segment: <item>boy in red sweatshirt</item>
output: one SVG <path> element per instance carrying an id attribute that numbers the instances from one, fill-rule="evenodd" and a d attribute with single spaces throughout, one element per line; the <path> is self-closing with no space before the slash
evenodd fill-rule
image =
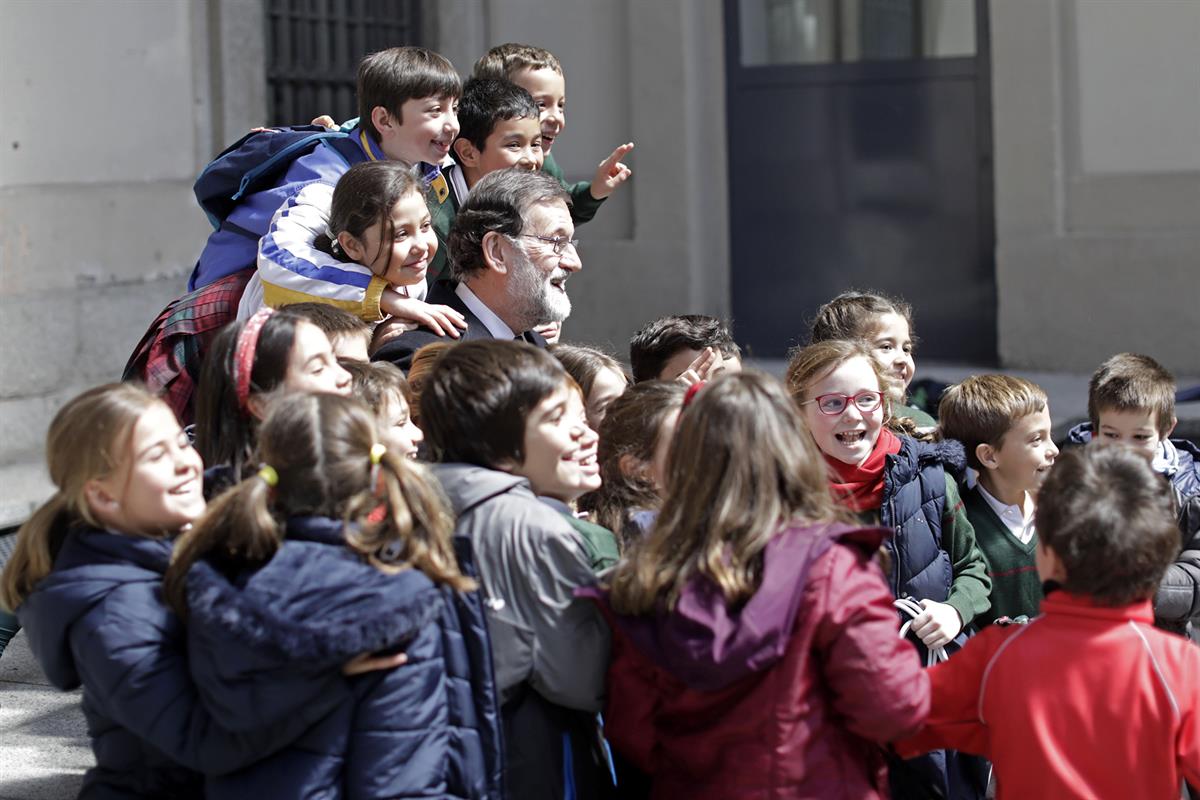
<path id="1" fill-rule="evenodd" d="M 936 748 L 951 748 L 985 756 L 993 762 L 999 798 L 1179 798 L 1183 780 L 1200 786 L 1200 648 L 1154 627 L 1151 600 L 1179 545 L 1169 491 L 1144 460 L 1127 447 L 1086 447 L 1060 455 L 1041 489 L 1035 518 L 1038 532 L 1037 568 L 1047 591 L 1039 617 L 1027 625 L 987 628 L 972 640 L 954 658 L 929 670 L 934 704 L 924 729 L 894 745 L 905 758 Z"/>

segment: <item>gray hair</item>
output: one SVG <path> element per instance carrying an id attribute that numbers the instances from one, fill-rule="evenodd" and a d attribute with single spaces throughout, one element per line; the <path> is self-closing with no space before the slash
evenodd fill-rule
<path id="1" fill-rule="evenodd" d="M 462 280 L 486 268 L 483 256 L 483 240 L 486 234 L 493 231 L 510 236 L 517 236 L 523 231 L 525 215 L 532 206 L 560 201 L 571 207 L 571 197 L 556 179 L 540 171 L 530 171 L 517 168 L 510 168 L 490 173 L 482 178 L 473 188 L 457 214 L 448 236 L 448 259 L 451 278 Z"/>

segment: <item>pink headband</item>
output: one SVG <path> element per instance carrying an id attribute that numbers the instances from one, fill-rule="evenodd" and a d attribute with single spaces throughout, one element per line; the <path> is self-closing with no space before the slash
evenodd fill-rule
<path id="1" fill-rule="evenodd" d="M 252 370 L 260 333 L 266 321 L 275 311 L 269 307 L 263 307 L 248 319 L 238 337 L 234 359 L 234 376 L 238 406 L 244 414 L 250 414 L 248 403 Z"/>
<path id="2" fill-rule="evenodd" d="M 706 381 L 699 381 L 689 386 L 685 394 L 682 406 L 684 408 L 688 407 L 699 393 L 706 386 Z"/>

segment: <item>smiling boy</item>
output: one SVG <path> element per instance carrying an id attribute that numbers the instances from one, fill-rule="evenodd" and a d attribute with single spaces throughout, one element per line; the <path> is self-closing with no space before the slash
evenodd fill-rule
<path id="1" fill-rule="evenodd" d="M 572 219 L 575 224 L 582 224 L 591 220 L 605 199 L 633 175 L 631 169 L 621 161 L 634 147 L 633 143 L 621 144 L 598 166 L 592 181 L 582 181 L 572 184 L 566 182 L 563 172 L 551 155 L 552 147 L 566 127 L 566 101 L 565 78 L 559 58 L 546 49 L 518 43 L 506 43 L 492 48 L 475 63 L 473 73 L 474 78 L 506 79 L 528 91 L 538 108 L 544 162 L 541 169 L 561 183 L 572 198 Z"/>
<path id="2" fill-rule="evenodd" d="M 542 140 L 537 107 L 527 91 L 509 81 L 488 79 L 472 79 L 465 85 L 459 113 L 460 133 L 453 146 L 455 157 L 461 167 L 461 175 L 467 191 L 483 177 L 496 170 L 512 167 L 534 171 L 541 169 L 543 164 Z"/>
<path id="3" fill-rule="evenodd" d="M 1112 357 L 1098 368 L 1089 381 L 1088 410 L 1090 422 L 1079 425 L 1070 431 L 1068 439 L 1071 444 L 1084 444 L 1090 441 L 1131 446 L 1150 460 L 1155 471 L 1171 484 L 1181 539 L 1179 556 L 1168 569 L 1154 599 L 1155 621 L 1159 627 L 1200 641 L 1200 448 L 1188 440 L 1169 438 L 1177 423 L 1175 412 L 1175 381 L 1172 374 L 1150 356 L 1123 352 Z"/>
<path id="4" fill-rule="evenodd" d="M 574 596 L 574 589 L 594 582 L 587 546 L 564 517 L 538 500 L 535 485 L 578 484 L 590 467 L 581 456 L 583 425 L 572 416 L 567 374 L 546 350 L 510 341 L 468 341 L 451 347 L 434 366 L 420 396 L 421 422 L 436 464 L 433 468 L 456 514 L 456 549 L 471 552 L 484 598 L 505 733 L 507 794 L 513 798 L 574 796 L 573 786 L 589 787 L 589 793 L 610 782 L 604 760 L 593 744 L 598 742 L 597 714 L 603 698 L 609 646 L 609 632 L 593 605 Z"/>
<path id="5" fill-rule="evenodd" d="M 1037 539 L 1034 522 L 1036 495 L 1059 451 L 1051 439 L 1051 423 L 1047 398 L 1041 387 L 1021 378 L 997 374 L 973 376 L 945 390 L 938 411 L 943 437 L 960 441 L 964 445 L 969 466 L 978 472 L 978 481 L 962 493 L 963 504 L 992 579 L 991 608 L 978 617 L 978 625 L 988 624 L 1001 617 L 1033 617 L 1038 614 L 1042 591 L 1035 564 Z"/>

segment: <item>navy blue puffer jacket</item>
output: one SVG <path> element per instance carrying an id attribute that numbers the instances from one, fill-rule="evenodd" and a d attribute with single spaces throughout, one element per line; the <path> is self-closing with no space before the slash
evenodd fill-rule
<path id="1" fill-rule="evenodd" d="M 229 731 L 201 705 L 189 674 L 182 624 L 162 601 L 161 582 L 173 547 L 169 540 L 134 537 L 88 527 L 77 527 L 66 531 L 52 571 L 16 610 L 34 654 L 51 683 L 65 691 L 83 685 L 83 706 L 97 764 L 86 776 L 81 798 L 149 797 L 201 797 L 203 773 L 217 774 L 237 769 L 269 753 L 264 741 L 288 742 L 350 696 L 340 675 L 314 688 L 312 695 L 297 695 L 277 716 L 258 718 L 240 734 Z"/>
<path id="2" fill-rule="evenodd" d="M 499 798 L 502 792 L 500 726 L 487 635 L 479 595 L 437 587 L 416 569 L 389 575 L 363 562 L 344 546 L 342 521 L 320 517 L 296 517 L 287 523 L 287 539 L 266 566 L 230 580 L 204 561 L 194 565 L 187 576 L 189 647 L 193 673 L 204 696 L 236 728 L 251 725 L 259 714 L 285 704 L 293 693 L 303 692 L 355 656 L 368 652 L 404 650 L 409 662 L 396 669 L 351 678 L 354 699 L 316 725 L 300 740 L 270 759 L 209 784 L 209 797 L 256 800 L 268 797 L 341 798 Z"/>

